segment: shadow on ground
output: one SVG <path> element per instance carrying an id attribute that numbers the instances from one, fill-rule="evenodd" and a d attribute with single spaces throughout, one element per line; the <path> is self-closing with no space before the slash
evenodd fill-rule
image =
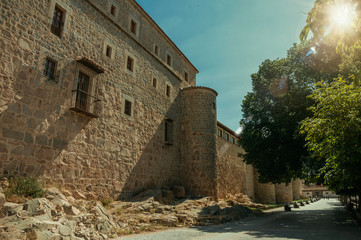
<path id="1" fill-rule="evenodd" d="M 282 239 L 346 239 L 361 239 L 361 229 L 352 218 L 351 214 L 345 210 L 346 209 L 337 202 L 330 202 L 329 201 L 322 203 L 322 209 L 306 209 L 306 208 L 295 211 L 287 212 L 274 212 L 266 213 L 264 217 L 256 218 L 250 218 L 237 222 L 211 227 L 198 227 L 197 229 L 205 233 L 237 233 L 237 236 L 247 236 L 251 239 L 267 239 L 271 238 Z"/>

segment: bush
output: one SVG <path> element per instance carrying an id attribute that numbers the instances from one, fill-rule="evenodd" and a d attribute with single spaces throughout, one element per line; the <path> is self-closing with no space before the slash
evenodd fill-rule
<path id="1" fill-rule="evenodd" d="M 9 196 L 15 195 L 23 197 L 28 197 L 37 198 L 45 196 L 45 192 L 36 178 L 32 176 L 13 176 L 8 178 L 10 179 L 9 183 L 9 188 L 5 190 L 4 194 L 5 193 L 6 197 L 11 197 Z"/>
<path id="2" fill-rule="evenodd" d="M 103 198 L 102 201 L 101 201 L 104 207 L 109 206 L 109 204 L 113 202 L 113 199 L 112 198 L 108 196 L 108 197 Z"/>

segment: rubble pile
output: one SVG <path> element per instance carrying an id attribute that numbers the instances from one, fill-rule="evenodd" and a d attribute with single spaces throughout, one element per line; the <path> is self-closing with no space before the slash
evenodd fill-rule
<path id="1" fill-rule="evenodd" d="M 87 199 L 86 194 L 77 191 L 73 193 L 55 188 L 48 188 L 44 198 L 28 199 L 21 203 L 5 202 L 5 197 L 0 192 L 0 239 L 106 239 L 122 235 L 151 231 L 174 227 L 195 226 L 217 224 L 237 220 L 255 214 L 246 206 L 261 207 L 265 206 L 255 205 L 244 195 L 235 196 L 228 200 L 213 201 L 210 197 L 196 198 L 185 195 L 184 187 L 176 187 L 172 190 L 166 189 L 158 189 L 148 190 L 127 201 L 115 201 L 104 207 L 99 201 Z"/>

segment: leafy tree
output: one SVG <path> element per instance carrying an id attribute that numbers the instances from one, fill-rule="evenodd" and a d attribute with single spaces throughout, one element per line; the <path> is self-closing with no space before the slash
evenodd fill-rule
<path id="1" fill-rule="evenodd" d="M 322 42 L 328 44 L 337 46 L 337 49 L 341 51 L 347 51 L 348 47 L 361 44 L 361 33 L 359 30 L 361 26 L 361 0 L 315 0 L 313 8 L 309 11 L 305 26 L 300 34 L 301 41 L 306 40 L 309 35 L 310 31 L 313 33 L 313 40 L 316 42 Z"/>
<path id="2" fill-rule="evenodd" d="M 301 132 L 306 134 L 307 148 L 312 152 L 314 157 L 325 161 L 325 166 L 320 170 L 324 176 L 325 182 L 331 189 L 340 194 L 352 195 L 361 193 L 361 91 L 361 87 L 344 80 L 340 77 L 338 80 L 331 83 L 320 82 L 317 89 L 312 93 L 310 97 L 316 104 L 310 108 L 314 116 L 309 117 L 302 122 L 302 128 Z"/>
<path id="3" fill-rule="evenodd" d="M 304 137 L 299 134 L 300 122 L 311 114 L 306 109 L 311 106 L 313 102 L 308 96 L 313 90 L 313 84 L 319 81 L 326 76 L 332 78 L 336 73 L 323 73 L 314 68 L 312 56 L 307 57 L 307 53 L 310 48 L 308 45 L 296 46 L 296 45 L 289 50 L 286 58 L 274 60 L 265 60 L 261 65 L 257 73 L 251 75 L 253 88 L 252 92 L 247 94 L 242 104 L 243 116 L 241 123 L 244 128 L 242 133 L 240 142 L 246 152 L 243 156 L 246 163 L 251 164 L 257 169 L 260 182 L 289 183 L 293 179 L 301 177 L 306 163 L 310 162 L 310 158 L 305 145 Z"/>

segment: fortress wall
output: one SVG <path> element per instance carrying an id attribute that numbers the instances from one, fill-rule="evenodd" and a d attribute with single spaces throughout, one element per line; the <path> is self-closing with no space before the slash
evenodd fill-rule
<path id="1" fill-rule="evenodd" d="M 292 181 L 292 188 L 293 196 L 293 200 L 297 200 L 301 199 L 302 191 L 302 184 L 300 179 L 295 179 L 297 180 Z"/>
<path id="2" fill-rule="evenodd" d="M 225 198 L 230 195 L 241 194 L 246 194 L 249 198 L 253 199 L 254 197 L 253 168 L 253 167 L 243 162 L 241 157 L 239 157 L 239 153 L 243 152 L 243 149 L 236 143 L 238 142 L 233 143 L 232 141 L 226 140 L 223 136 L 217 136 L 217 152 L 218 156 L 217 167 L 217 182 L 218 194 L 219 198 Z M 223 135 L 226 130 L 221 128 Z M 231 135 L 230 140 L 233 136 L 228 132 L 226 132 Z"/>
<path id="3" fill-rule="evenodd" d="M 170 67 L 165 67 L 164 60 L 154 56 L 134 38 L 128 35 L 109 19 L 109 13 L 101 13 L 85 0 L 51 0 L 27 1 L 13 0 L 1 1 L 0 44 L 3 50 L 0 55 L 0 174 L 29 174 L 43 177 L 48 182 L 63 186 L 71 190 L 76 189 L 101 195 L 130 196 L 145 188 L 171 185 L 179 183 L 180 175 L 179 171 L 181 135 L 180 131 L 181 113 L 180 87 L 186 85 Z M 71 110 L 74 105 L 74 100 L 79 92 L 75 92 L 80 71 L 90 75 L 91 81 L 89 93 L 102 101 L 97 102 L 89 95 L 86 106 L 95 110 L 99 118 L 93 118 Z M 67 19 L 60 38 L 50 32 L 51 18 L 55 4 L 66 10 Z M 164 118 L 173 119 L 172 128 L 173 140 L 171 144 L 164 144 Z M 51 79 L 43 75 L 46 58 L 56 61 L 55 78 Z M 125 115 L 125 99 L 133 103 L 131 116 Z M 105 55 L 104 47 L 108 42 L 113 48 L 111 58 Z M 127 59 L 130 55 L 134 61 L 134 71 L 127 70 Z M 90 63 L 80 63 L 76 61 L 85 57 L 90 59 Z M 153 88 L 152 81 L 154 75 L 158 81 L 157 86 Z M 128 16 L 127 7 L 118 16 Z M 170 86 L 170 97 L 166 96 L 166 85 Z M 179 73 L 184 62 L 178 65 L 174 61 Z M 153 36 L 152 41 L 163 40 Z M 195 84 L 195 71 L 193 77 L 191 84 Z M 151 25 L 143 24 L 140 30 Z M 105 73 L 95 73 L 102 68 Z M 145 39 L 148 35 L 139 35 Z M 121 0 L 122 4 L 129 1 Z"/>
<path id="4" fill-rule="evenodd" d="M 258 203 L 273 204 L 277 203 L 276 202 L 276 198 L 275 185 L 273 184 L 263 184 L 258 182 L 258 174 L 256 170 L 254 168 L 254 201 Z"/>
<path id="5" fill-rule="evenodd" d="M 181 135 L 182 139 L 181 154 L 181 178 L 188 194 L 208 196 L 217 196 L 216 187 L 216 163 L 217 159 L 216 124 L 216 99 L 217 93 L 212 89 L 201 87 L 183 88 L 182 95 L 182 116 Z"/>
<path id="6" fill-rule="evenodd" d="M 292 183 L 291 183 L 287 185 L 285 184 L 277 184 L 275 185 L 276 199 L 276 203 L 278 204 L 291 203 L 293 200 L 293 196 Z"/>
<path id="7" fill-rule="evenodd" d="M 252 165 L 250 165 L 246 164 L 245 181 L 243 193 L 247 195 L 251 200 L 255 201 L 255 188 L 254 173 L 254 169 Z"/>
<path id="8" fill-rule="evenodd" d="M 245 179 L 246 172 L 245 165 L 240 157 L 238 157 L 238 153 L 240 152 L 241 148 L 236 145 L 231 143 L 227 141 L 221 137 L 217 137 L 217 150 L 218 156 L 217 167 L 217 171 L 218 179 L 217 177 L 218 196 L 221 198 L 226 198 L 227 195 L 233 195 L 243 193 L 246 184 Z"/>

